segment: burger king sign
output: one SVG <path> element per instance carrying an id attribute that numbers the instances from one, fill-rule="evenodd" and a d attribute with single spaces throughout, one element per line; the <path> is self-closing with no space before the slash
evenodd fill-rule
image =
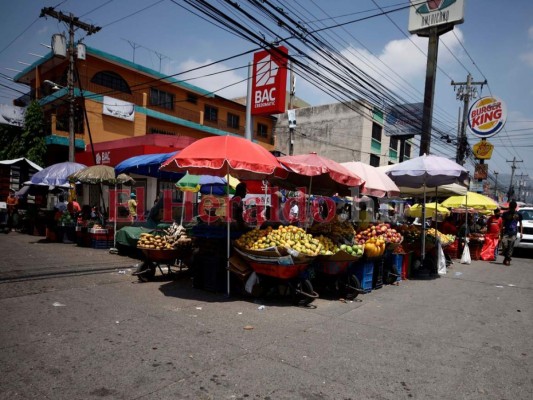
<path id="1" fill-rule="evenodd" d="M 487 96 L 479 99 L 471 106 L 468 115 L 468 125 L 471 132 L 476 136 L 482 138 L 487 138 L 495 135 L 502 129 L 506 121 L 507 113 L 505 105 L 500 99 L 493 96 Z"/>

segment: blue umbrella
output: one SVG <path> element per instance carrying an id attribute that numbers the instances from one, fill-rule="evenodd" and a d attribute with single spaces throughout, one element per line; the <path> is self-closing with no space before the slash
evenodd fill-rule
<path id="1" fill-rule="evenodd" d="M 136 156 L 124 160 L 115 167 L 116 174 L 125 173 L 131 174 L 132 173 L 144 176 L 154 177 L 162 179 L 174 180 L 175 181 L 184 176 L 184 173 L 180 173 L 161 171 L 159 169 L 162 163 L 179 152 L 177 152 L 149 154 Z"/>
<path id="2" fill-rule="evenodd" d="M 86 168 L 86 165 L 73 162 L 64 162 L 60 163 L 54 164 L 39 171 L 33 175 L 30 181 L 31 184 L 36 185 L 61 186 L 69 185 L 69 176 L 82 169 Z"/>

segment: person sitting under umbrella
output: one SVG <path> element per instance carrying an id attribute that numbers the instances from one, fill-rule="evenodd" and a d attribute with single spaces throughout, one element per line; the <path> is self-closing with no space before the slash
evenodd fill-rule
<path id="1" fill-rule="evenodd" d="M 247 193 L 246 183 L 242 182 L 237 185 L 235 189 L 235 193 L 231 200 L 232 206 L 232 213 L 231 217 L 235 222 L 236 228 L 241 231 L 248 230 L 248 227 L 244 219 L 244 199 Z"/>

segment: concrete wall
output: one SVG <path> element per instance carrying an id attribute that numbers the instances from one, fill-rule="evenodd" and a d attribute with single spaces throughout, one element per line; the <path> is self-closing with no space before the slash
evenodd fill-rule
<path id="1" fill-rule="evenodd" d="M 313 107 L 296 109 L 296 116 L 297 126 L 294 130 L 293 139 L 294 143 L 293 154 L 303 154 L 311 152 L 315 152 L 322 156 L 341 162 L 354 161 L 370 162 L 372 127 L 373 122 L 372 117 L 371 106 L 361 104 L 357 102 L 350 102 L 349 106 L 342 103 L 337 103 Z M 287 114 L 277 115 L 278 121 L 275 127 L 276 143 L 276 150 L 289 155 L 289 132 Z M 380 158 L 380 165 L 388 165 L 389 138 L 382 134 L 381 147 Z"/>

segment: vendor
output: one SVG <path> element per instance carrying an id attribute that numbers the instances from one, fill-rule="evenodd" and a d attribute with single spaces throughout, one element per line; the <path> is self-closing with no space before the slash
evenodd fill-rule
<path id="1" fill-rule="evenodd" d="M 235 193 L 232 199 L 232 213 L 231 217 L 236 225 L 236 229 L 241 231 L 248 230 L 248 228 L 244 220 L 244 199 L 247 193 L 246 183 L 242 182 L 237 185 L 235 189 Z"/>
<path id="2" fill-rule="evenodd" d="M 18 197 L 16 197 L 14 189 L 9 189 L 9 193 L 6 202 L 8 216 L 7 225 L 8 229 L 12 229 L 17 223 L 16 219 L 18 215 L 17 213 L 18 205 Z"/>
<path id="3" fill-rule="evenodd" d="M 444 221 L 440 227 L 440 231 L 444 234 L 458 235 L 457 234 L 458 230 L 453 218 L 450 214 Z"/>

